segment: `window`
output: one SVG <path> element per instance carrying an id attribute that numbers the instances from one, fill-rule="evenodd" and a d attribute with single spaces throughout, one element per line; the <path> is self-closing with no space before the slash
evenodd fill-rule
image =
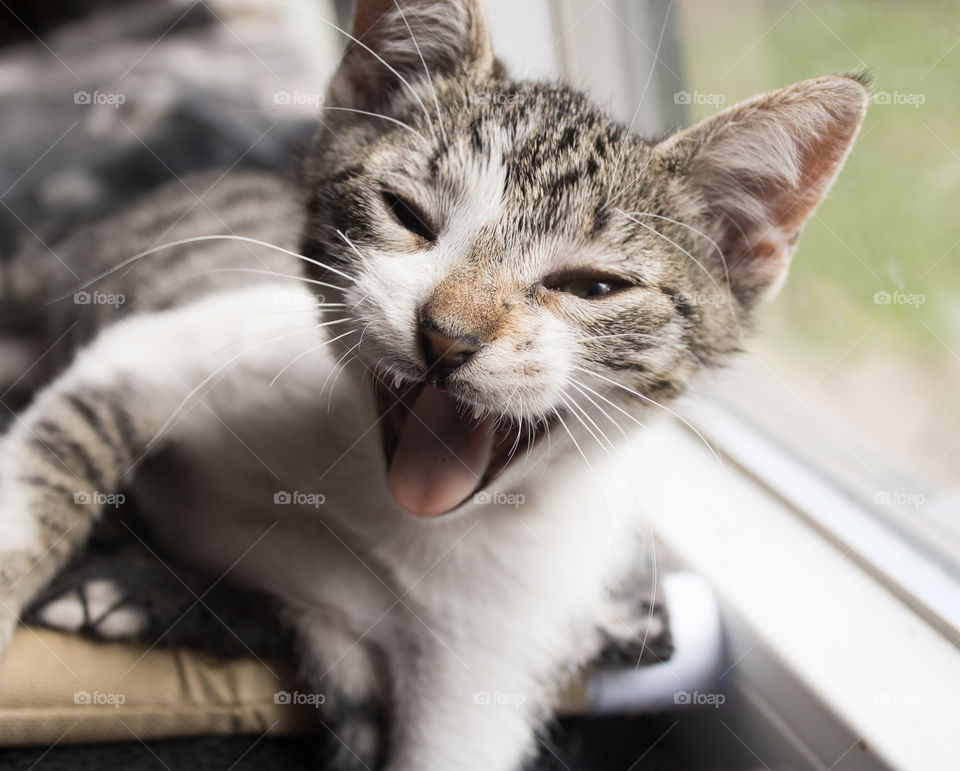
<path id="1" fill-rule="evenodd" d="M 683 33 L 683 62 L 692 119 L 769 88 L 820 73 L 869 70 L 875 78 L 872 102 L 856 146 L 835 186 L 806 228 L 789 279 L 779 297 L 763 311 L 749 356 L 719 390 L 726 403 L 749 414 L 759 431 L 784 441 L 815 466 L 835 476 L 854 498 L 909 536 L 922 541 L 944 561 L 960 562 L 960 400 L 956 399 L 960 375 L 960 236 L 954 215 L 960 189 L 960 133 L 954 80 L 960 61 L 952 4 L 932 1 L 900 6 L 857 0 L 837 4 L 823 1 L 710 3 L 703 0 L 681 0 L 676 10 Z"/>

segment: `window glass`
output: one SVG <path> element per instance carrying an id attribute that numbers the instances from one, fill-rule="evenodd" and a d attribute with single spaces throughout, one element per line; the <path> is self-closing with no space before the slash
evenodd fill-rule
<path id="1" fill-rule="evenodd" d="M 777 300 L 764 310 L 750 346 L 752 355 L 736 367 L 719 387 L 724 398 L 754 418 L 759 428 L 789 442 L 810 459 L 842 477 L 858 498 L 960 558 L 960 202 L 960 105 L 956 79 L 960 68 L 960 7 L 954 2 L 823 1 L 681 0 L 678 7 L 690 117 L 696 119 L 762 91 L 819 74 L 868 70 L 874 78 L 872 102 L 859 139 L 842 174 L 802 236 L 789 279 Z"/>

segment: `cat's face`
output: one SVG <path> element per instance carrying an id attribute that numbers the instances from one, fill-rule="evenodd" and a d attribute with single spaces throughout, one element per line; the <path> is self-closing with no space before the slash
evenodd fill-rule
<path id="1" fill-rule="evenodd" d="M 410 1 L 403 3 L 359 3 L 354 32 L 366 47 L 353 47 L 331 87 L 331 107 L 307 167 L 311 211 L 304 241 L 305 254 L 348 274 L 318 273 L 340 285 L 357 335 L 345 337 L 346 348 L 373 373 L 383 420 L 391 488 L 402 509 L 428 516 L 454 509 L 550 427 L 602 444 L 622 417 L 681 392 L 694 374 L 736 348 L 751 308 L 781 282 L 801 225 L 832 181 L 857 129 L 866 102 L 863 86 L 842 77 L 811 81 L 753 100 L 656 145 L 635 137 L 565 86 L 511 82 L 491 56 L 481 9 L 475 2 Z"/>

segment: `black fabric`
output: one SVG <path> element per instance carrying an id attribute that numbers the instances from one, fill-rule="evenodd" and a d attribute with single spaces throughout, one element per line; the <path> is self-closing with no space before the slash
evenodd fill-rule
<path id="1" fill-rule="evenodd" d="M 236 771 L 336 771 L 324 763 L 332 748 L 322 736 L 272 738 L 243 735 L 237 736 L 120 743 L 101 745 L 42 747 L 0 751 L 0 770 L 32 768 L 41 771 L 156 771 L 165 767 L 171 771 L 231 770 Z M 526 771 L 682 771 L 692 767 L 682 760 L 668 742 L 657 743 L 671 724 L 660 718 L 628 718 L 578 718 L 561 721 L 543 742 L 542 756 Z"/>

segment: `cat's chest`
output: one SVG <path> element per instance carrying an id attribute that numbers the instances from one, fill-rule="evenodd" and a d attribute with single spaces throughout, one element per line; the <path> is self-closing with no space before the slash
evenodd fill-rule
<path id="1" fill-rule="evenodd" d="M 622 473 L 599 462 L 589 470 L 578 456 L 543 450 L 543 464 L 535 452 L 458 511 L 434 521 L 422 521 L 399 510 L 388 488 L 381 419 L 369 385 L 357 369 L 341 368 L 341 351 L 327 344 L 320 331 L 284 340 L 243 358 L 209 389 L 170 435 L 168 457 L 138 476 L 138 499 L 171 549 L 219 573 L 228 569 L 240 579 L 277 594 L 316 603 L 337 598 L 325 596 L 326 587 L 360 586 L 368 581 L 371 600 L 357 601 L 357 606 L 382 611 L 380 599 L 406 595 L 453 615 L 486 606 L 496 616 L 511 604 L 504 598 L 539 593 L 538 588 L 554 587 L 559 598 L 593 597 L 627 543 L 634 513 L 623 501 L 610 499 L 622 480 Z"/>
<path id="2" fill-rule="evenodd" d="M 294 348 L 262 355 L 260 361 L 249 362 L 212 388 L 171 435 L 166 458 L 137 482 L 156 501 L 162 501 L 167 510 L 188 510 L 201 517 L 266 522 L 296 518 L 304 512 L 335 517 L 335 512 L 377 509 L 390 503 L 385 477 L 382 436 L 371 397 L 358 383 L 328 390 L 336 362 L 328 355 L 304 357 L 270 385 L 270 379 L 298 353 Z M 176 478 L 175 487 L 165 483 Z"/>

